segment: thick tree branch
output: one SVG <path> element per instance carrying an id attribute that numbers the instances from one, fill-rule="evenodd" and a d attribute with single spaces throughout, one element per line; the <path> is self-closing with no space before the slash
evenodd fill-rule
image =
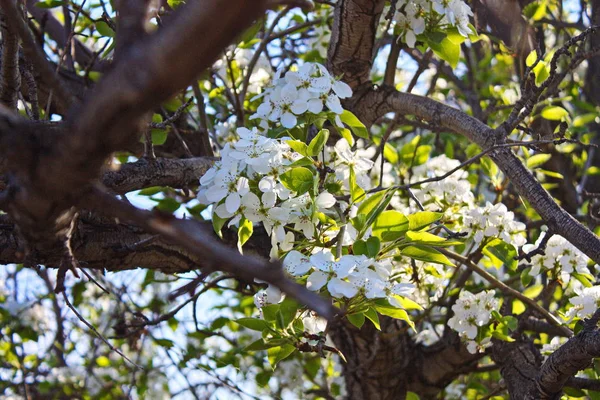
<path id="1" fill-rule="evenodd" d="M 200 158 L 180 159 L 169 159 L 163 158 L 151 159 L 141 159 L 136 162 L 122 165 L 118 170 L 106 172 L 102 178 L 102 183 L 116 193 L 123 194 L 132 191 L 154 186 L 167 186 L 177 188 L 184 188 L 188 186 L 197 186 L 199 178 L 213 165 L 216 158 L 206 157 L 198 157 Z"/>
<path id="2" fill-rule="evenodd" d="M 3 149 L 9 149 L 14 162 L 8 164 L 13 173 L 7 210 L 17 224 L 28 245 L 27 250 L 29 254 L 63 245 L 67 248 L 74 215 L 73 206 L 92 180 L 98 177 L 106 159 L 115 151 L 125 148 L 128 144 L 136 141 L 135 128 L 144 114 L 186 86 L 201 71 L 208 66 L 231 40 L 265 10 L 264 1 L 238 0 L 230 3 L 230 12 L 223 14 L 220 0 L 193 1 L 178 8 L 169 25 L 138 45 L 135 50 L 127 53 L 120 62 L 91 93 L 88 101 L 72 113 L 64 129 L 53 135 L 36 129 L 24 130 L 17 135 L 9 135 Z M 5 5 L 14 11 L 14 4 L 9 0 L 0 0 Z M 21 18 L 19 26 L 27 28 Z M 29 123 L 23 122 L 19 124 L 26 128 Z"/>
<path id="3" fill-rule="evenodd" d="M 0 6 L 2 7 L 4 15 L 10 21 L 9 28 L 13 34 L 20 37 L 26 58 L 31 62 L 42 77 L 49 85 L 60 102 L 67 104 L 73 104 L 75 101 L 74 97 L 57 77 L 45 55 L 35 42 L 30 30 L 23 18 L 22 14 L 17 8 L 15 1 L 11 0 L 0 0 Z"/>
<path id="4" fill-rule="evenodd" d="M 289 280 L 286 276 L 280 263 L 266 262 L 250 256 L 243 256 L 225 245 L 220 241 L 214 238 L 208 229 L 197 221 L 177 219 L 171 216 L 137 209 L 131 205 L 117 199 L 98 188 L 94 188 L 81 204 L 86 207 L 125 220 L 131 221 L 147 231 L 157 234 L 175 244 L 179 245 L 198 257 L 202 258 L 202 264 L 205 272 L 220 271 L 229 273 L 248 282 L 252 282 L 257 279 L 270 283 L 315 311 L 328 320 L 332 320 L 338 311 L 329 301 L 310 291 L 306 287 Z"/>
<path id="5" fill-rule="evenodd" d="M 586 326 L 579 334 L 569 340 L 553 353 L 548 358 L 543 364 L 539 372 L 536 383 L 540 395 L 539 399 L 555 399 L 559 398 L 563 388 L 572 377 L 579 371 L 589 367 L 593 359 L 600 356 L 600 332 L 596 326 L 599 315 L 595 315 L 591 320 L 587 321 Z"/>
<path id="6" fill-rule="evenodd" d="M 119 0 L 116 5 L 118 11 L 117 30 L 115 53 L 115 59 L 118 60 L 127 50 L 131 46 L 143 38 L 146 34 L 144 25 L 147 17 L 147 11 L 149 0 Z"/>
<path id="7" fill-rule="evenodd" d="M 367 94 L 355 106 L 364 114 L 372 113 L 378 118 L 389 112 L 394 112 L 404 115 L 413 115 L 430 123 L 437 125 L 464 136 L 484 149 L 504 142 L 504 132 L 493 129 L 476 119 L 461 111 L 424 97 L 400 92 L 390 87 L 383 87 Z M 598 264 L 600 264 L 600 239 L 592 232 L 559 206 L 511 150 L 507 148 L 500 148 L 490 153 L 490 157 L 499 167 L 524 199 L 526 199 L 546 222 L 550 229 L 565 238 Z"/>
<path id="8" fill-rule="evenodd" d="M 493 339 L 492 354 L 492 358 L 500 367 L 500 371 L 505 381 L 511 399 L 526 400 L 539 400 L 536 384 L 536 378 L 541 360 L 539 353 L 530 340 L 526 338 L 520 339 L 511 343 Z"/>
<path id="9" fill-rule="evenodd" d="M 370 74 L 373 61 L 374 43 L 380 16 L 383 10 L 385 0 L 339 0 L 336 4 L 330 44 L 328 51 L 328 69 L 336 76 L 343 75 L 343 80 L 355 90 L 359 87 L 370 82 Z"/>
<path id="10" fill-rule="evenodd" d="M 0 22 L 2 37 L 2 62 L 0 74 L 1 79 L 0 84 L 0 102 L 12 110 L 16 110 L 21 79 L 19 68 L 19 40 L 14 30 L 9 27 L 11 21 L 6 17 L 4 12 L 0 10 Z"/>

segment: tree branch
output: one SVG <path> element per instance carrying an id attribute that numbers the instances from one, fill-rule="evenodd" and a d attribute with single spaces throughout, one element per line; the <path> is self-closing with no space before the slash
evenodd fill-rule
<path id="1" fill-rule="evenodd" d="M 74 97 L 56 76 L 55 71 L 51 68 L 50 64 L 42 50 L 38 47 L 21 13 L 17 8 L 16 3 L 12 0 L 0 0 L 0 5 L 6 18 L 12 22 L 8 25 L 13 34 L 21 38 L 24 53 L 26 57 L 34 66 L 41 75 L 43 79 L 52 89 L 56 97 L 62 102 L 66 104 L 72 104 L 76 101 Z"/>
<path id="2" fill-rule="evenodd" d="M 149 232 L 157 233 L 171 242 L 180 246 L 203 260 L 203 269 L 210 271 L 221 271 L 229 273 L 241 279 L 251 282 L 257 279 L 270 283 L 315 311 L 328 320 L 333 320 L 338 311 L 330 302 L 287 278 L 280 263 L 265 262 L 251 256 L 243 256 L 225 245 L 217 239 L 198 221 L 177 219 L 172 216 L 140 210 L 127 203 L 119 200 L 103 191 L 99 188 L 95 187 L 83 201 L 82 205 L 118 218 L 132 222 Z"/>
<path id="3" fill-rule="evenodd" d="M 597 328 L 597 323 L 599 312 L 598 310 L 594 316 L 586 322 L 584 329 L 574 337 L 570 339 L 557 350 L 549 356 L 547 360 L 543 363 L 536 380 L 537 387 L 540 394 L 540 399 L 553 399 L 558 398 L 565 384 L 579 371 L 588 368 L 594 357 L 600 357 L 600 332 Z"/>
<path id="4" fill-rule="evenodd" d="M 478 145 L 484 150 L 495 145 L 504 143 L 504 132 L 495 130 L 478 120 L 461 111 L 424 97 L 396 91 L 393 87 L 383 87 L 366 94 L 356 105 L 362 115 L 373 113 L 376 119 L 391 111 L 404 115 L 412 115 L 462 135 Z M 496 163 L 524 199 L 526 199 L 546 222 L 550 229 L 562 236 L 578 248 L 595 262 L 600 264 L 600 240 L 597 236 L 558 205 L 524 165 L 509 148 L 499 148 L 488 155 Z"/>
<path id="5" fill-rule="evenodd" d="M 330 45 L 328 51 L 328 68 L 332 74 L 338 76 L 343 75 L 343 80 L 355 90 L 359 87 L 370 82 L 370 73 L 373 61 L 374 43 L 380 16 L 383 10 L 385 1 L 381 0 L 339 0 L 336 5 L 334 13 L 334 21 L 332 29 Z"/>
<path id="6" fill-rule="evenodd" d="M 12 110 L 17 110 L 18 95 L 20 88 L 21 79 L 19 68 L 19 42 L 18 37 L 9 25 L 13 23 L 6 17 L 4 12 L 0 10 L 0 23 L 2 35 L 2 59 L 0 75 L 1 76 L 0 87 L 0 102 Z"/>
<path id="7" fill-rule="evenodd" d="M 183 188 L 189 186 L 197 186 L 200 178 L 215 162 L 217 158 L 207 157 L 198 157 L 200 158 L 176 159 L 159 158 L 151 160 L 143 158 L 133 163 L 128 163 L 123 165 L 116 171 L 110 171 L 104 174 L 102 178 L 102 183 L 116 193 L 121 194 L 154 186 L 167 186 L 177 188 Z"/>

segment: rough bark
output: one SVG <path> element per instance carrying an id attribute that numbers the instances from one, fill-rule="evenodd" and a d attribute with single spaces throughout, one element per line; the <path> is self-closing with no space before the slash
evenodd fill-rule
<path id="1" fill-rule="evenodd" d="M 360 330 L 347 322 L 335 327 L 331 334 L 336 345 L 344 355 L 347 361 L 343 366 L 343 373 L 349 400 L 393 400 L 405 398 L 407 390 L 407 378 L 405 371 L 411 359 L 409 355 L 411 345 L 409 337 L 406 333 L 407 327 L 402 325 L 401 321 L 384 318 L 381 321 L 381 332 L 377 331 L 370 322 L 366 322 Z"/>
<path id="2" fill-rule="evenodd" d="M 541 361 L 539 353 L 532 343 L 529 339 L 524 338 L 511 343 L 495 340 L 493 341 L 492 352 L 492 358 L 500 367 L 500 371 L 504 379 L 511 399 L 514 400 L 539 400 L 536 384 L 536 379 Z"/>
<path id="3" fill-rule="evenodd" d="M 386 1 L 381 0 L 340 0 L 336 5 L 328 55 L 329 69 L 336 76 L 343 75 L 343 80 L 356 90 L 360 86 L 370 83 L 370 73 L 373 62 L 374 43 L 380 16 Z"/>
<path id="4" fill-rule="evenodd" d="M 21 79 L 19 69 L 19 42 L 18 37 L 9 27 L 10 21 L 0 9 L 0 22 L 2 37 L 2 60 L 0 74 L 1 79 L 0 86 L 0 102 L 11 110 L 16 110 Z"/>
<path id="5" fill-rule="evenodd" d="M 539 399 L 548 400 L 560 399 L 562 393 L 562 389 L 577 372 L 590 366 L 594 358 L 600 357 L 600 333 L 594 326 L 586 328 L 576 336 L 571 339 L 552 354 L 548 358 L 542 365 L 536 380 Z"/>
<path id="6" fill-rule="evenodd" d="M 121 194 L 153 186 L 166 186 L 180 188 L 197 186 L 199 178 L 213 165 L 216 158 L 201 158 L 181 159 L 141 159 L 137 162 L 124 164 L 116 170 L 107 172 L 102 177 L 102 183 L 116 193 Z"/>

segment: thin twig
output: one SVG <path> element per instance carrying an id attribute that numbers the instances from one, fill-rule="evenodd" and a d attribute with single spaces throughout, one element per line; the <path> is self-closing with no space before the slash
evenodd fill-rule
<path id="1" fill-rule="evenodd" d="M 118 354 L 135 367 L 143 370 L 144 368 L 134 362 L 125 355 L 118 349 L 111 344 L 103 335 L 98 332 L 96 328 L 87 321 L 75 308 L 70 302 L 67 295 L 65 291 L 63 291 L 63 297 L 66 304 L 73 312 L 81 322 L 85 324 L 91 331 L 107 345 L 110 349 Z"/>

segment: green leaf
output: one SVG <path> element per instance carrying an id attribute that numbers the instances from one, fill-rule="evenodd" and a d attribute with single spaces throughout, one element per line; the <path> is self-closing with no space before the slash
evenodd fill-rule
<path id="1" fill-rule="evenodd" d="M 280 175 L 280 179 L 284 186 L 289 189 L 297 193 L 298 196 L 307 192 L 313 187 L 313 178 L 314 180 L 313 172 L 309 169 L 305 167 L 295 167 Z"/>
<path id="2" fill-rule="evenodd" d="M 386 193 L 386 191 L 380 191 L 368 197 L 362 201 L 357 210 L 357 214 L 361 214 L 366 215 L 373 211 L 383 200 Z"/>
<path id="3" fill-rule="evenodd" d="M 435 54 L 443 60 L 449 63 L 452 68 L 456 68 L 460 57 L 460 44 L 455 43 L 446 36 L 441 42 L 429 41 L 428 40 L 428 44 Z"/>
<path id="4" fill-rule="evenodd" d="M 529 273 L 531 269 L 530 267 L 526 268 L 521 272 L 520 280 L 523 287 L 527 287 L 531 282 L 533 279 L 533 277 L 529 275 Z"/>
<path id="5" fill-rule="evenodd" d="M 546 119 L 551 120 L 561 120 L 569 116 L 568 112 L 563 108 L 558 106 L 546 106 L 541 112 L 541 116 Z"/>
<path id="6" fill-rule="evenodd" d="M 379 192 L 368 198 L 361 203 L 357 211 L 357 216 L 364 216 L 364 222 L 355 227 L 359 232 L 358 238 L 361 238 L 375 220 L 387 207 L 392 198 L 395 191 L 394 189 L 390 190 Z"/>
<path id="7" fill-rule="evenodd" d="M 552 156 L 551 154 L 537 154 L 530 157 L 526 160 L 526 164 L 528 168 L 532 169 L 537 167 L 543 164 L 549 160 Z"/>
<path id="8" fill-rule="evenodd" d="M 367 255 L 368 250 L 367 249 L 366 242 L 360 239 L 357 239 L 352 245 L 353 254 L 356 255 Z"/>
<path id="9" fill-rule="evenodd" d="M 548 66 L 546 62 L 542 61 L 540 61 L 533 69 L 533 71 L 536 77 L 536 85 L 539 85 L 545 81 L 548 77 L 550 73 L 549 67 Z"/>
<path id="10" fill-rule="evenodd" d="M 588 288 L 593 286 L 593 285 L 586 275 L 578 273 L 572 273 L 571 276 L 573 277 L 583 284 L 584 287 Z"/>
<path id="11" fill-rule="evenodd" d="M 366 248 L 367 250 L 366 255 L 370 258 L 374 258 L 378 255 L 381 246 L 380 241 L 377 237 L 372 236 L 367 239 L 366 244 Z"/>
<path id="12" fill-rule="evenodd" d="M 454 264 L 444 255 L 432 247 L 419 245 L 412 245 L 402 249 L 401 252 L 402 255 L 417 260 L 445 265 L 454 266 Z"/>
<path id="13" fill-rule="evenodd" d="M 244 327 L 252 330 L 261 332 L 270 328 L 270 324 L 266 321 L 261 319 L 255 318 L 241 318 L 234 321 L 238 324 Z"/>
<path id="14" fill-rule="evenodd" d="M 405 233 L 406 238 L 413 242 L 420 244 L 438 245 L 446 241 L 444 238 L 437 236 L 428 232 L 415 232 L 410 230 Z"/>
<path id="15" fill-rule="evenodd" d="M 264 320 L 268 322 L 275 322 L 277 317 L 277 314 L 280 308 L 280 304 L 270 304 L 263 307 L 262 306 L 261 312 L 262 310 Z"/>
<path id="16" fill-rule="evenodd" d="M 286 143 L 296 152 L 306 157 L 308 155 L 307 146 L 305 143 L 299 140 L 288 140 Z"/>
<path id="17" fill-rule="evenodd" d="M 538 169 L 538 172 L 540 172 L 545 175 L 552 178 L 560 179 L 564 179 L 564 176 L 561 174 L 557 172 L 543 169 Z"/>
<path id="18" fill-rule="evenodd" d="M 368 131 L 363 123 L 350 111 L 345 110 L 340 116 L 341 121 L 347 125 L 348 125 L 354 135 L 361 138 L 365 139 L 369 139 L 369 135 Z"/>
<path id="19" fill-rule="evenodd" d="M 264 25 L 264 21 L 265 20 L 261 19 L 256 22 L 249 28 L 244 31 L 240 38 L 240 42 L 245 43 L 243 42 L 248 42 L 254 39 L 257 35 L 260 30 L 263 26 Z M 174 1 L 181 2 L 185 2 L 182 0 L 176 0 Z"/>
<path id="20" fill-rule="evenodd" d="M 313 160 L 310 158 L 306 157 L 302 157 L 291 164 L 288 166 L 294 168 L 292 167 L 310 166 L 314 165 L 314 160 Z"/>
<path id="21" fill-rule="evenodd" d="M 149 187 L 141 190 L 138 194 L 144 196 L 151 196 L 163 191 L 166 188 L 159 186 L 152 186 L 154 187 Z"/>
<path id="22" fill-rule="evenodd" d="M 408 229 L 412 231 L 417 231 L 421 229 L 429 226 L 434 223 L 438 221 L 443 217 L 443 213 L 439 213 L 427 211 L 421 211 L 407 216 L 409 223 Z"/>
<path id="23" fill-rule="evenodd" d="M 154 146 L 158 146 L 162 145 L 166 142 L 168 135 L 168 133 L 166 129 L 151 129 L 151 137 L 152 143 Z"/>
<path id="24" fill-rule="evenodd" d="M 307 153 L 308 156 L 318 156 L 324 147 L 329 137 L 329 130 L 325 129 L 321 129 L 318 133 L 311 141 L 308 146 Z"/>
<path id="25" fill-rule="evenodd" d="M 384 146 L 383 154 L 384 158 L 388 160 L 391 164 L 395 164 L 399 162 L 399 157 L 397 149 L 392 145 L 391 144 L 386 142 Z"/>
<path id="26" fill-rule="evenodd" d="M 531 67 L 535 62 L 537 59 L 537 52 L 534 48 L 528 55 L 526 59 L 526 65 L 527 67 Z"/>
<path id="27" fill-rule="evenodd" d="M 289 297 L 286 297 L 280 304 L 280 308 L 278 312 L 277 321 L 278 326 L 282 329 L 286 329 L 294 320 L 297 314 L 297 310 L 299 309 L 299 305 L 296 301 Z"/>
<path id="28" fill-rule="evenodd" d="M 499 239 L 494 239 L 484 248 L 483 253 L 489 257 L 495 258 L 501 262 L 505 266 L 511 270 L 515 270 L 518 265 L 518 261 L 514 258 L 517 256 L 517 252 L 513 245 L 508 244 L 503 241 Z"/>
<path id="29" fill-rule="evenodd" d="M 249 219 L 243 218 L 240 223 L 238 230 L 238 248 L 241 254 L 242 252 L 242 248 L 245 243 L 249 240 L 253 233 L 253 223 Z"/>
<path id="30" fill-rule="evenodd" d="M 408 310 L 424 310 L 422 309 L 424 308 L 414 301 L 408 298 L 401 296 L 397 295 L 393 295 L 394 299 L 395 299 L 400 303 L 401 307 L 402 308 Z"/>
<path id="31" fill-rule="evenodd" d="M 106 22 L 102 21 L 97 21 L 95 24 L 97 32 L 101 35 L 103 36 L 110 37 L 114 37 L 115 33 L 112 29 Z"/>
<path id="32" fill-rule="evenodd" d="M 565 387 L 564 386 L 563 390 L 566 395 L 567 395 L 569 400 L 574 399 L 578 399 L 580 398 L 585 399 L 587 398 L 586 394 L 583 390 L 575 388 Z"/>
<path id="33" fill-rule="evenodd" d="M 372 231 L 372 235 L 377 237 L 383 241 L 392 241 L 400 237 L 408 230 L 409 222 L 408 218 L 399 212 L 394 210 L 387 210 L 389 211 L 384 211 L 374 220 Z"/>
<path id="34" fill-rule="evenodd" d="M 225 219 L 220 217 L 215 213 L 213 213 L 212 218 L 212 225 L 215 232 L 220 238 L 223 238 L 222 233 L 221 231 L 223 226 L 224 226 L 228 219 Z"/>
<path id="35" fill-rule="evenodd" d="M 350 130 L 346 128 L 337 128 L 341 136 L 347 141 L 350 146 L 353 146 L 355 142 Z"/>
<path id="36" fill-rule="evenodd" d="M 516 340 L 498 331 L 495 331 L 491 333 L 493 338 L 507 342 L 513 342 Z"/>
<path id="37" fill-rule="evenodd" d="M 456 27 L 452 27 L 446 30 L 447 38 L 454 44 L 459 45 L 465 42 L 467 38 L 460 33 Z"/>
<path id="38" fill-rule="evenodd" d="M 597 114 L 593 113 L 586 113 L 588 114 L 579 115 L 573 119 L 573 127 L 578 128 L 582 127 L 592 122 L 594 122 L 597 117 Z"/>
<path id="39" fill-rule="evenodd" d="M 504 318 L 504 322 L 508 328 L 512 331 L 515 331 L 518 327 L 518 319 L 512 316 L 505 316 Z"/>
<path id="40" fill-rule="evenodd" d="M 35 3 L 35 7 L 42 8 L 46 9 L 58 7 L 67 4 L 65 1 L 51 0 L 45 0 L 47 1 L 43 1 Z"/>
<path id="41" fill-rule="evenodd" d="M 355 314 L 351 314 L 347 315 L 347 318 L 350 323 L 356 327 L 360 329 L 364 324 L 365 320 L 365 316 L 364 313 L 357 313 Z"/>
<path id="42" fill-rule="evenodd" d="M 380 314 L 388 316 L 393 318 L 402 320 L 408 323 L 411 328 L 416 331 L 414 323 L 410 318 L 407 312 L 403 309 L 396 308 L 389 306 L 384 306 L 376 305 L 375 308 Z"/>
<path id="43" fill-rule="evenodd" d="M 350 171 L 349 182 L 351 197 L 352 201 L 357 201 L 363 198 L 364 198 L 365 192 L 357 183 L 356 180 L 356 175 L 354 171 L 353 167 L 350 167 Z"/>
<path id="44" fill-rule="evenodd" d="M 537 8 L 531 18 L 535 21 L 538 21 L 546 16 L 546 13 L 547 5 L 546 1 L 542 1 L 537 4 Z"/>
<path id="45" fill-rule="evenodd" d="M 269 362 L 274 369 L 279 362 L 288 357 L 297 350 L 296 347 L 290 344 L 288 344 L 278 347 L 274 347 L 267 350 L 268 358 Z"/>
<path id="46" fill-rule="evenodd" d="M 542 291 L 544 287 L 544 285 L 540 284 L 536 285 L 535 285 L 528 288 L 523 291 L 523 295 L 532 299 L 535 299 Z"/>
<path id="47" fill-rule="evenodd" d="M 179 209 L 181 205 L 176 199 L 170 197 L 166 197 L 168 198 L 161 199 L 155 207 L 155 209 L 162 211 L 166 213 L 172 213 Z"/>
<path id="48" fill-rule="evenodd" d="M 373 324 L 377 330 L 381 330 L 379 318 L 377 312 L 374 308 L 370 307 L 365 313 L 365 315 Z"/>
<path id="49" fill-rule="evenodd" d="M 406 400 L 420 400 L 420 397 L 416 393 L 408 391 L 406 395 Z"/>
<path id="50" fill-rule="evenodd" d="M 174 9 L 183 4 L 185 4 L 185 0 L 167 0 L 168 6 Z"/>

